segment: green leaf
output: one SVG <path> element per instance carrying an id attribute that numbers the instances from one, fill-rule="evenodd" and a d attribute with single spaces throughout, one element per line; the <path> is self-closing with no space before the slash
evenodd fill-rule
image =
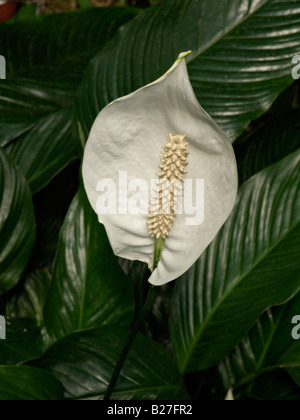
<path id="1" fill-rule="evenodd" d="M 250 385 L 247 390 L 252 391 L 256 378 L 266 372 L 280 368 L 300 368 L 300 340 L 294 340 L 292 336 L 292 329 L 296 326 L 291 323 L 295 315 L 300 314 L 300 292 L 291 301 L 284 305 L 278 307 L 270 308 L 265 312 L 248 334 L 234 350 L 233 352 L 220 363 L 219 368 L 224 385 L 227 389 L 233 387 L 237 389 L 240 385 Z"/>
<path id="2" fill-rule="evenodd" d="M 7 80 L 24 78 L 43 81 L 49 86 L 59 87 L 65 90 L 70 90 L 79 83 L 88 62 L 105 44 L 109 40 L 119 27 L 137 14 L 135 10 L 128 8 L 94 8 L 89 10 L 83 10 L 71 13 L 62 13 L 45 16 L 13 24 L 0 26 L 0 53 L 6 57 L 7 63 Z"/>
<path id="3" fill-rule="evenodd" d="M 16 320 L 6 317 L 6 340 L 0 340 L 0 365 L 8 365 L 17 364 L 38 358 L 43 354 L 46 348 L 41 331 L 35 324 L 33 321 L 26 319 L 20 319 Z"/>
<path id="4" fill-rule="evenodd" d="M 108 45 L 92 62 L 81 86 L 78 101 L 78 116 L 87 135 L 99 111 L 114 99 L 125 95 L 159 78 L 174 62 L 180 52 L 193 49 L 193 54 L 187 58 L 190 78 L 197 97 L 203 107 L 223 128 L 231 140 L 235 139 L 251 121 L 267 110 L 280 92 L 293 81 L 291 74 L 293 66 L 291 62 L 293 56 L 297 54 L 300 41 L 300 10 L 298 0 L 237 0 L 222 2 L 218 0 L 166 0 L 147 10 L 123 27 Z"/>
<path id="5" fill-rule="evenodd" d="M 0 26 L 0 54 L 7 58 L 7 78 L 0 86 L 0 146 L 7 146 L 11 141 L 15 143 L 8 149 L 17 160 L 28 179 L 34 193 L 42 187 L 77 156 L 76 149 L 77 136 L 75 130 L 72 133 L 71 124 L 78 125 L 73 119 L 72 106 L 75 100 L 75 93 L 90 59 L 100 50 L 116 31 L 118 27 L 132 18 L 137 13 L 134 9 L 122 8 L 84 10 L 74 13 L 53 15 Z"/>
<path id="6" fill-rule="evenodd" d="M 19 281 L 28 262 L 35 240 L 35 220 L 31 196 L 28 186 L 23 176 L 20 171 L 8 157 L 4 151 L 0 148 L 0 253 L 0 295 L 12 289 Z"/>
<path id="7" fill-rule="evenodd" d="M 58 174 L 49 184 L 33 197 L 34 209 L 35 209 L 37 228 L 37 236 L 35 245 L 30 262 L 30 271 L 47 267 L 51 274 L 53 270 L 53 263 L 57 249 L 60 230 L 67 212 L 75 195 L 78 191 L 79 185 L 79 165 L 76 161 Z"/>
<path id="8" fill-rule="evenodd" d="M 5 401 L 14 401 L 23 400 L 27 401 L 38 400 L 42 401 L 51 400 L 55 401 L 63 399 L 63 392 L 61 384 L 48 373 L 39 369 L 24 366 L 12 367 L 4 367 L 0 367 L 0 400 Z"/>
<path id="9" fill-rule="evenodd" d="M 275 371 L 269 372 L 263 375 L 256 380 L 253 388 L 249 391 L 246 389 L 239 391 L 239 393 L 234 395 L 236 400 L 259 401 L 276 401 L 280 400 L 287 401 L 300 401 L 300 390 L 297 386 L 289 376 L 283 369 L 278 369 Z"/>
<path id="10" fill-rule="evenodd" d="M 242 183 L 261 170 L 282 159 L 300 148 L 300 108 L 286 111 L 279 115 L 273 115 L 266 120 L 268 121 L 263 121 L 255 131 L 235 143 L 235 150 L 237 158 L 239 173 L 239 177 L 240 183 Z"/>
<path id="11" fill-rule="evenodd" d="M 17 141 L 20 136 L 32 128 L 40 119 L 45 118 L 48 114 L 52 114 L 63 107 L 71 106 L 73 99 L 73 94 L 63 90 L 45 86 L 37 81 L 31 80 L 11 80 L 13 81 L 6 80 L 1 82 L 0 87 L 0 145 L 3 147 L 15 139 Z"/>
<path id="12" fill-rule="evenodd" d="M 166 346 L 170 345 L 168 326 L 168 321 L 170 309 L 170 304 L 174 283 L 172 282 L 160 287 L 156 294 L 151 310 L 151 314 L 143 324 L 143 331 L 148 336 L 156 341 L 161 343 Z M 132 261 L 120 258 L 119 259 L 119 263 L 123 270 L 129 278 L 134 288 L 136 311 L 136 315 L 137 317 L 144 305 L 149 289 L 149 285 L 148 280 L 151 275 L 148 265 L 139 261 Z"/>
<path id="13" fill-rule="evenodd" d="M 51 283 L 51 276 L 47 270 L 36 270 L 27 275 L 20 291 L 16 291 L 6 305 L 6 313 L 8 317 L 17 319 L 24 318 L 34 320 L 39 327 L 44 327 L 44 308 L 46 300 Z"/>
<path id="14" fill-rule="evenodd" d="M 74 331 L 87 329 L 107 324 L 116 324 L 129 325 L 133 318 L 134 306 L 133 293 L 128 280 L 119 266 L 110 246 L 103 226 L 99 223 L 95 214 L 89 204 L 82 187 L 73 202 L 66 217 L 61 233 L 54 267 L 53 280 L 45 310 L 45 323 L 52 340 L 57 340 Z"/>
<path id="15" fill-rule="evenodd" d="M 51 181 L 53 177 L 71 162 L 77 158 L 73 136 L 72 118 L 73 116 L 73 108 L 67 108 L 49 115 L 41 120 L 31 130 L 5 149 L 18 165 L 27 179 L 33 194 L 40 190 Z"/>
<path id="16" fill-rule="evenodd" d="M 40 360 L 33 364 L 49 371 L 64 385 L 66 399 L 88 399 L 92 400 L 102 399 L 106 390 L 119 355 L 127 338 L 128 330 L 117 327 L 109 326 L 85 332 L 72 334 L 53 345 Z M 174 363 L 166 349 L 142 335 L 138 335 L 125 363 L 113 394 L 112 398 L 116 400 L 175 400 L 188 398 L 184 386 L 183 381 Z"/>
<path id="17" fill-rule="evenodd" d="M 230 217 L 211 245 L 190 270 L 178 280 L 172 304 L 170 324 L 172 341 L 177 362 L 181 372 L 189 372 L 204 369 L 215 364 L 229 353 L 239 342 L 267 307 L 281 304 L 293 296 L 300 288 L 300 262 L 299 258 L 300 242 L 300 191 L 299 187 L 300 167 L 300 150 L 292 155 L 259 173 L 242 186 L 237 203 Z"/>

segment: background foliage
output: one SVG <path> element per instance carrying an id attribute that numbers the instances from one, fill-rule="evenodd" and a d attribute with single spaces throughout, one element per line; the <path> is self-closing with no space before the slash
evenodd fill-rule
<path id="1" fill-rule="evenodd" d="M 7 317 L 7 340 L 0 340 L 0 399 L 58 400 L 63 399 L 101 399 L 131 325 L 145 298 L 149 273 L 144 264 L 119 260 L 113 255 L 105 232 L 90 207 L 80 181 L 80 165 L 85 141 L 96 115 L 109 102 L 154 80 L 167 70 L 181 51 L 193 49 L 187 63 L 191 81 L 200 103 L 221 126 L 234 144 L 239 169 L 240 191 L 235 210 L 209 248 L 182 278 L 161 288 L 152 312 L 129 355 L 113 395 L 114 399 L 223 400 L 231 387 L 237 400 L 300 400 L 300 342 L 292 338 L 292 318 L 300 313 L 300 188 L 300 131 L 299 82 L 292 78 L 292 57 L 300 53 L 300 0 L 164 0 L 137 3 L 132 7 L 91 8 L 91 2 L 76 2 L 77 12 L 35 17 L 43 11 L 31 5 L 21 7 L 12 21 L 0 24 L 0 54 L 7 58 L 7 80 L 0 80 L 0 313 Z"/>

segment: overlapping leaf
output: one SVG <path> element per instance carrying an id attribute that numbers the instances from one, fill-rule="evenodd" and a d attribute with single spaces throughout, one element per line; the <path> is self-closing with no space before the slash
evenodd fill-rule
<path id="1" fill-rule="evenodd" d="M 73 334 L 61 340 L 51 347 L 41 359 L 33 363 L 33 365 L 49 371 L 63 384 L 65 391 L 65 398 L 70 399 L 86 399 L 95 400 L 102 399 L 109 383 L 117 360 L 125 343 L 128 333 L 126 329 L 110 326 L 85 332 Z M 177 369 L 169 353 L 163 347 L 143 336 L 139 335 L 130 351 L 111 399 L 122 400 L 169 400 L 188 399 L 182 378 Z"/>
<path id="2" fill-rule="evenodd" d="M 298 107 L 297 109 L 287 110 L 279 115 L 273 115 L 252 133 L 237 143 L 235 148 L 239 171 L 239 180 L 241 184 L 248 179 L 254 174 L 287 156 L 300 148 L 300 111 Z"/>
<path id="3" fill-rule="evenodd" d="M 16 141 L 9 145 L 6 150 L 18 165 L 27 179 L 31 189 L 32 193 L 36 193 L 49 183 L 53 177 L 72 161 L 76 159 L 76 151 L 74 146 L 73 129 L 72 125 L 73 111 L 72 107 L 55 112 L 40 120 L 31 130 Z"/>
<path id="4" fill-rule="evenodd" d="M 63 390 L 61 385 L 50 373 L 35 368 L 23 366 L 14 367 L 0 366 L 0 400 L 5 401 L 16 401 L 20 400 L 31 401 L 41 401 L 50 400 L 57 401 L 63 399 Z"/>
<path id="5" fill-rule="evenodd" d="M 203 369 L 213 365 L 230 352 L 243 337 L 267 307 L 280 304 L 292 297 L 300 289 L 300 261 L 298 257 L 300 250 L 300 191 L 299 187 L 300 167 L 300 150 L 287 158 L 257 174 L 242 186 L 235 209 L 223 228 L 209 248 L 192 268 L 178 280 L 173 302 L 170 326 L 172 339 L 177 362 L 182 372 Z"/>
<path id="6" fill-rule="evenodd" d="M 284 369 L 276 369 L 278 370 L 268 372 L 256 379 L 252 386 L 246 387 L 238 392 L 235 392 L 235 400 L 258 401 L 276 401 L 280 400 L 287 401 L 299 401 L 300 397 L 300 389 Z"/>
<path id="7" fill-rule="evenodd" d="M 99 9 L 92 9 L 65 14 L 57 14 L 12 24 L 0 26 L 0 53 L 5 56 L 7 61 L 7 79 L 23 78 L 44 81 L 50 86 L 60 87 L 64 90 L 72 90 L 80 81 L 83 72 L 91 57 L 99 51 L 121 25 L 137 14 L 137 10 L 126 8 L 103 8 Z"/>
<path id="8" fill-rule="evenodd" d="M 99 224 L 97 217 L 88 203 L 84 190 L 81 189 L 72 204 L 67 215 L 61 232 L 54 269 L 53 280 L 45 308 L 45 321 L 51 340 L 57 340 L 72 332 L 108 324 L 120 324 L 128 326 L 132 321 L 134 310 L 133 294 L 129 282 L 119 266 L 110 246 L 103 226 Z"/>
<path id="9" fill-rule="evenodd" d="M 35 239 L 35 219 L 30 191 L 26 181 L 19 169 L 14 164 L 2 149 L 0 149 L 0 295 L 12 289 L 19 281 L 25 269 L 31 254 Z"/>
<path id="10" fill-rule="evenodd" d="M 163 74 L 172 64 L 180 52 L 192 49 L 193 53 L 189 59 L 189 71 L 192 84 L 200 103 L 209 114 L 213 116 L 233 141 L 250 121 L 264 112 L 272 103 L 280 91 L 293 82 L 291 74 L 293 66 L 291 62 L 293 56 L 297 54 L 300 41 L 300 6 L 298 0 L 237 0 L 222 2 L 218 0 L 166 0 L 144 12 L 120 30 L 111 43 L 93 61 L 81 87 L 78 102 L 78 114 L 87 135 L 99 111 L 111 101 L 155 80 Z"/>
<path id="11" fill-rule="evenodd" d="M 70 126 L 74 123 L 71 107 L 74 101 L 76 91 L 84 71 L 90 59 L 99 51 L 115 32 L 118 27 L 136 15 L 137 11 L 125 8 L 112 8 L 108 9 L 96 9 L 67 14 L 61 14 L 0 26 L 0 54 L 7 58 L 7 80 L 2 80 L 0 87 L 0 145 L 4 146 L 14 141 L 14 145 L 8 149 L 17 160 L 21 167 L 29 178 L 33 192 L 38 190 L 78 155 L 75 145 L 77 139 Z"/>
<path id="12" fill-rule="evenodd" d="M 272 118 L 237 147 L 242 182 L 255 174 L 241 189 L 239 200 L 232 216 L 211 246 L 190 271 L 179 280 L 173 298 L 170 325 L 175 356 L 181 373 L 200 370 L 215 364 L 231 352 L 219 366 L 225 386 L 250 399 L 299 399 L 299 342 L 291 338 L 291 317 L 300 312 L 299 295 L 283 306 L 268 309 L 246 336 L 265 308 L 289 300 L 300 288 L 300 245 L 299 150 L 284 160 L 255 175 L 260 170 L 299 149 L 299 110 L 294 109 Z M 165 0 L 128 23 L 93 61 L 81 87 L 77 105 L 77 112 L 86 136 L 99 111 L 111 101 L 156 79 L 167 70 L 180 51 L 194 49 L 188 65 L 192 83 L 201 104 L 219 123 L 233 141 L 247 124 L 270 106 L 280 91 L 292 82 L 292 56 L 299 52 L 300 36 L 300 6 L 298 0 L 235 0 L 228 2 L 216 0 Z M 118 27 L 135 16 L 136 11 L 123 8 L 111 8 L 51 17 L 0 27 L 0 54 L 6 56 L 8 64 L 8 79 L 0 84 L 0 145 L 7 150 L 0 153 L 0 294 L 10 290 L 19 280 L 28 262 L 35 236 L 35 224 L 28 184 L 6 154 L 12 156 L 28 180 L 33 193 L 37 192 L 77 156 L 74 140 L 73 108 L 75 93 L 88 62 L 113 35 Z M 45 310 L 46 322 L 51 341 L 57 341 L 35 365 L 51 372 L 58 380 L 45 371 L 29 367 L 0 367 L 0 399 L 63 399 L 61 381 L 68 399 L 101 399 L 128 334 L 127 330 L 110 325 L 119 324 L 128 327 L 133 317 L 133 296 L 131 287 L 119 268 L 109 246 L 104 230 L 91 210 L 81 190 L 70 208 L 61 233 L 54 271 L 54 279 Z M 121 373 L 113 399 L 183 399 L 187 396 L 182 379 L 167 351 L 143 336 L 139 336 Z M 46 349 L 40 331 L 30 320 L 12 321 L 8 319 L 8 340 L 1 341 L 0 364 L 20 363 L 40 355 Z M 49 274 L 40 270 L 31 274 L 7 305 L 7 313 L 15 317 L 29 317 L 44 326 L 44 305 L 50 282 Z M 162 291 L 155 304 L 154 312 L 160 329 L 165 325 L 167 300 Z M 141 281 L 136 293 L 141 306 L 145 268 L 134 265 L 133 276 Z M 41 255 L 34 255 L 34 263 L 49 264 L 52 259 L 39 240 Z M 55 219 L 55 232 L 50 254 L 56 245 L 56 232 L 60 224 Z M 152 321 L 152 336 L 159 334 Z M 51 214 L 45 222 L 51 230 Z M 295 381 L 289 379 L 282 365 Z"/>
<path id="13" fill-rule="evenodd" d="M 28 274 L 24 280 L 20 291 L 16 291 L 12 297 L 8 301 L 6 305 L 6 314 L 11 318 L 15 319 L 26 318 L 35 321 L 36 325 L 40 327 L 44 327 L 44 307 L 46 299 L 51 283 L 51 276 L 47 270 L 37 270 Z"/>
<path id="14" fill-rule="evenodd" d="M 71 105 L 73 100 L 73 94 L 67 91 L 50 87 L 44 86 L 38 81 L 26 79 L 26 81 L 22 80 L 1 80 L 0 89 L 0 144 L 3 148 L 12 141 L 17 139 L 33 127 L 41 118 L 46 118 L 48 114 L 52 114 L 56 111 L 60 109 Z"/>
<path id="15" fill-rule="evenodd" d="M 251 330 L 231 354 L 220 363 L 219 369 L 222 376 L 224 385 L 228 388 L 233 388 L 238 389 L 239 386 L 248 385 L 248 392 L 252 391 L 256 378 L 266 372 L 280 368 L 300 368 L 300 340 L 293 339 L 292 335 L 292 331 L 295 326 L 291 323 L 296 314 L 300 314 L 300 293 L 288 303 L 282 306 L 268 309 Z"/>

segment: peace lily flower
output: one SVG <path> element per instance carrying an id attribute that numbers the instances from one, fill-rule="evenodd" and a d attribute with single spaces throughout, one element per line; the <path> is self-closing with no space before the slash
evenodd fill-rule
<path id="1" fill-rule="evenodd" d="M 236 162 L 232 146 L 224 133 L 199 104 L 189 80 L 185 58 L 188 53 L 183 53 L 168 72 L 156 81 L 127 96 L 117 99 L 101 111 L 92 128 L 85 150 L 83 165 L 83 176 L 85 188 L 91 205 L 104 225 L 115 254 L 126 259 L 144 261 L 152 270 L 155 252 L 159 252 L 160 259 L 149 280 L 152 285 L 162 285 L 177 278 L 188 270 L 213 240 L 231 212 L 236 200 L 238 183 Z M 106 211 L 100 206 L 99 201 L 103 204 L 103 193 L 107 202 L 111 201 L 114 211 Z M 128 211 L 128 203 L 135 203 L 137 208 L 138 200 L 143 211 Z M 177 210 L 187 202 L 186 196 L 190 197 L 191 202 L 182 212 Z M 146 198 L 139 193 L 138 187 L 144 188 L 148 187 Z M 118 185 L 119 191 L 109 186 Z"/>

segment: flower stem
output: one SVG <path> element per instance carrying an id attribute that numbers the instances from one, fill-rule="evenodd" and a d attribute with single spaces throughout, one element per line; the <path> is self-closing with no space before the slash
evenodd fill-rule
<path id="1" fill-rule="evenodd" d="M 164 245 L 164 241 L 166 241 L 162 238 L 158 238 L 160 239 L 155 239 L 154 253 L 153 270 L 153 271 L 156 269 L 159 262 Z"/>
<path id="2" fill-rule="evenodd" d="M 154 291 L 155 287 L 151 285 L 149 289 L 148 295 L 145 303 L 131 331 L 128 339 L 123 349 L 116 366 L 112 377 L 104 397 L 104 400 L 109 400 L 112 394 L 117 381 L 119 377 L 121 371 L 130 349 L 140 329 L 148 314 L 152 307 L 153 302 L 155 298 L 155 293 Z"/>
<path id="3" fill-rule="evenodd" d="M 151 309 L 155 299 L 156 295 L 156 289 L 154 285 L 150 285 L 147 298 L 143 307 L 131 330 L 130 334 L 118 360 L 117 364 L 115 368 L 107 390 L 104 396 L 104 400 L 110 400 L 111 396 L 113 392 L 121 371 L 129 352 L 134 341 L 142 325 L 146 319 Z M 164 239 L 156 239 L 155 244 L 154 259 L 153 270 L 156 268 L 160 259 L 164 243 Z"/>

